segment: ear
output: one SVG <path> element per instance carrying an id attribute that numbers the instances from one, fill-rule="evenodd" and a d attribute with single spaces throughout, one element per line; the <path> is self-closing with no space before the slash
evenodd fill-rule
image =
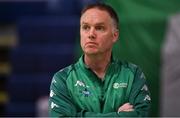
<path id="1" fill-rule="evenodd" d="M 113 43 L 114 43 L 118 40 L 119 36 L 119 30 L 116 29 L 113 33 Z"/>

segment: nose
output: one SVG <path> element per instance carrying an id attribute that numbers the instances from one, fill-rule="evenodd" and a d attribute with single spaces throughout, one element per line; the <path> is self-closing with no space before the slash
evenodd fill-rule
<path id="1" fill-rule="evenodd" d="M 96 36 L 94 28 L 91 28 L 89 32 L 89 34 L 88 38 L 92 40 L 95 39 Z"/>

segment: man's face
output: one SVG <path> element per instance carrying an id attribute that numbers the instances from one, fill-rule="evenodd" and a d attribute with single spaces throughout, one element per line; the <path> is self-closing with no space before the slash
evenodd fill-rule
<path id="1" fill-rule="evenodd" d="M 118 38 L 119 33 L 114 24 L 113 25 L 113 21 L 107 12 L 105 11 L 100 10 L 96 8 L 93 8 L 88 10 L 81 16 L 80 27 L 81 45 L 81 47 L 85 54 L 103 54 L 112 50 L 113 43 L 115 43 Z"/>

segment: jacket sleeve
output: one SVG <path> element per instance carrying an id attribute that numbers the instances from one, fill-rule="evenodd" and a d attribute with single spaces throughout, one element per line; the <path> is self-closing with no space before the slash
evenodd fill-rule
<path id="1" fill-rule="evenodd" d="M 69 94 L 68 95 L 68 90 L 66 84 L 66 80 L 64 76 L 63 77 L 62 73 L 56 73 L 53 78 L 51 84 L 50 88 L 49 105 L 49 116 L 52 117 L 70 116 L 76 116 L 76 109 L 73 103 Z"/>
<path id="2" fill-rule="evenodd" d="M 150 107 L 151 103 L 150 90 L 149 92 L 147 81 L 144 74 L 141 70 L 142 69 L 137 68 L 136 71 L 134 80 L 131 91 L 129 97 L 129 101 L 134 107 L 134 111 L 137 117 L 138 116 L 149 116 L 150 114 Z"/>

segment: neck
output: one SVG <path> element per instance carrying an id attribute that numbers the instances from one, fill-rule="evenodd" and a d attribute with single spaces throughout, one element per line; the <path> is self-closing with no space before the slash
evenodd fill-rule
<path id="1" fill-rule="evenodd" d="M 84 60 L 86 65 L 91 68 L 91 69 L 98 77 L 102 79 L 103 78 L 104 78 L 105 73 L 111 59 L 111 51 L 110 53 L 99 55 L 87 55 L 85 54 Z"/>

